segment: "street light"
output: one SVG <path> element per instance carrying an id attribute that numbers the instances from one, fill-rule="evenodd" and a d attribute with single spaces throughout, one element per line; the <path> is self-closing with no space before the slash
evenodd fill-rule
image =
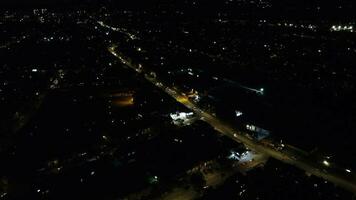
<path id="1" fill-rule="evenodd" d="M 259 93 L 263 95 L 264 93 L 264 88 L 260 88 L 259 92 L 261 92 Z"/>
<path id="2" fill-rule="evenodd" d="M 326 160 L 324 160 L 323 163 L 325 166 L 330 166 L 330 163 Z"/>

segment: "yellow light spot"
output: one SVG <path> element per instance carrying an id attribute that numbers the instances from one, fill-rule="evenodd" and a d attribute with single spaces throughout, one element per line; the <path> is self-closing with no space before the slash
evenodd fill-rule
<path id="1" fill-rule="evenodd" d="M 187 97 L 183 96 L 179 96 L 177 99 L 177 101 L 183 103 L 188 102 L 188 101 Z"/>
<path id="2" fill-rule="evenodd" d="M 115 93 L 111 95 L 110 95 L 112 99 L 111 101 L 114 106 L 124 107 L 128 106 L 132 106 L 134 104 L 134 100 L 133 93 L 128 92 L 125 92 L 121 93 Z"/>

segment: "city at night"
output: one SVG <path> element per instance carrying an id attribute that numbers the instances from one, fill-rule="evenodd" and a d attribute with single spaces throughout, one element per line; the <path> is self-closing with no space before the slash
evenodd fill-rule
<path id="1" fill-rule="evenodd" d="M 319 0 L 129 0 L 0 0 L 0 200 L 83 200 L 87 199 L 108 200 L 351 200 L 356 200 L 356 3 L 350 0 L 327 1 Z"/>

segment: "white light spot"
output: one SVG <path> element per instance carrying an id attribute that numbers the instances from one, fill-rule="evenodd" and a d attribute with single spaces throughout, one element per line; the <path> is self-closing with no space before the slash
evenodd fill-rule
<path id="1" fill-rule="evenodd" d="M 330 163 L 326 160 L 324 160 L 323 163 L 325 166 L 330 166 Z"/>

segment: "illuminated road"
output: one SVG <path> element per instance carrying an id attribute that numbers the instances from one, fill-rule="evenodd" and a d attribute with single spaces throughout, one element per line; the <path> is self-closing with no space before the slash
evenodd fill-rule
<path id="1" fill-rule="evenodd" d="M 138 37 L 137 36 L 133 34 L 128 31 L 126 30 L 128 29 L 123 28 L 110 26 L 101 21 L 97 21 L 97 22 L 101 27 L 109 29 L 116 32 L 119 32 L 126 35 L 127 36 L 132 40 L 138 39 Z"/>
<path id="2" fill-rule="evenodd" d="M 301 169 L 308 173 L 324 179 L 335 184 L 336 185 L 356 194 L 356 176 L 352 173 L 348 172 L 343 169 L 339 168 L 333 164 L 323 162 L 323 160 L 315 160 L 310 158 L 306 152 L 290 145 L 286 145 L 282 150 L 278 150 L 270 145 L 272 142 L 268 144 L 260 142 L 246 136 L 247 134 L 240 131 L 207 112 L 201 109 L 180 92 L 176 89 L 171 88 L 164 85 L 159 80 L 152 72 L 145 72 L 141 65 L 134 65 L 119 52 L 117 51 L 115 46 L 112 46 L 107 49 L 120 60 L 122 64 L 126 65 L 145 77 L 145 79 L 164 91 L 179 102 L 196 113 L 204 121 L 208 123 L 219 132 L 228 137 L 240 143 L 243 143 L 247 148 L 267 155 L 288 164 L 292 165 Z"/>

